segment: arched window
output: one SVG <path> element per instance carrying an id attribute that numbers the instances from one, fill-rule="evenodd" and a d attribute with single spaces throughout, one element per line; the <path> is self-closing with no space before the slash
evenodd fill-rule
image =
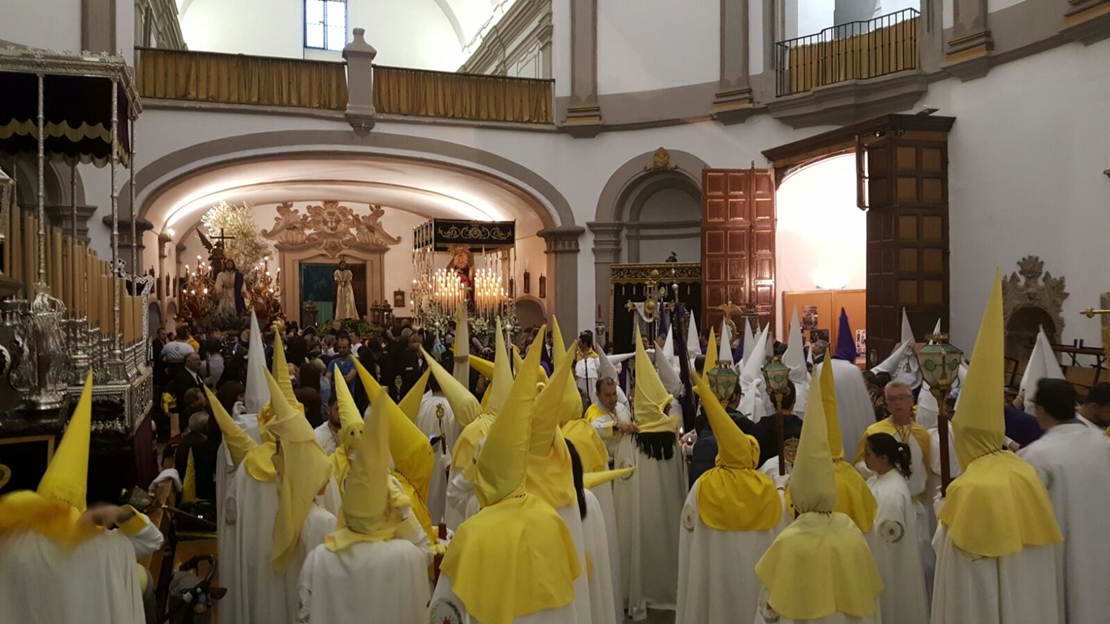
<path id="1" fill-rule="evenodd" d="M 304 0 L 304 18 L 305 22 L 304 43 L 305 48 L 339 51 L 345 46 L 346 38 L 347 4 L 345 0 Z"/>

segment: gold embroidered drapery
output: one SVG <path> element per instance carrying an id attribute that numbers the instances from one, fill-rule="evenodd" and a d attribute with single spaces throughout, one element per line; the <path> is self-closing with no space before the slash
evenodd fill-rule
<path id="1" fill-rule="evenodd" d="M 348 98 L 345 63 L 156 49 L 141 49 L 138 66 L 138 83 L 141 97 L 237 104 L 283 106 L 335 110 L 346 110 Z"/>
<path id="2" fill-rule="evenodd" d="M 552 81 L 546 80 L 450 73 L 379 66 L 374 66 L 374 105 L 377 113 L 434 117 L 483 121 L 516 122 L 549 124 L 553 121 L 552 105 Z"/>
<path id="3" fill-rule="evenodd" d="M 818 87 L 856 79 L 867 79 L 917 67 L 918 53 L 917 30 L 919 26 L 919 18 L 914 17 L 862 34 L 793 47 L 789 51 L 789 74 L 787 94 L 808 91 Z"/>

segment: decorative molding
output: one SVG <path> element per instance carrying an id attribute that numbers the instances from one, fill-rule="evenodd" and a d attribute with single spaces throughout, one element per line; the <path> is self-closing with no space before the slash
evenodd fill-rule
<path id="1" fill-rule="evenodd" d="M 701 283 L 702 277 L 702 266 L 700 262 L 694 263 L 680 263 L 624 264 L 613 264 L 611 270 L 612 281 L 624 283 L 645 283 L 652 281 L 669 284 L 674 283 Z"/>
<path id="2" fill-rule="evenodd" d="M 808 92 L 780 98 L 767 103 L 767 108 L 773 117 L 795 128 L 801 128 L 819 125 L 845 125 L 859 122 L 893 111 L 910 109 L 927 91 L 929 78 L 920 70 L 908 70 L 900 73 L 863 80 L 853 80 L 820 87 Z"/>
<path id="3" fill-rule="evenodd" d="M 535 49 L 551 45 L 552 25 L 551 0 L 517 0 L 492 29 L 479 46 L 459 69 L 460 73 L 496 75 L 508 75 L 508 69 Z M 546 60 L 545 75 L 536 77 L 547 78 L 551 75 L 550 56 Z"/>
<path id="4" fill-rule="evenodd" d="M 567 133 L 576 138 L 588 138 L 596 135 L 601 130 L 602 118 L 598 98 L 597 71 L 597 0 L 570 0 L 571 91 L 563 127 Z"/>
<path id="5" fill-rule="evenodd" d="M 581 235 L 585 232 L 585 228 L 578 226 L 561 226 L 557 227 L 545 228 L 538 231 L 537 235 L 545 240 L 546 244 L 546 253 L 553 254 L 558 254 L 577 253 L 580 251 L 579 242 Z"/>
<path id="6" fill-rule="evenodd" d="M 391 246 L 400 243 L 401 238 L 390 235 L 379 222 L 385 211 L 379 205 L 369 204 L 369 214 L 364 215 L 356 214 L 351 208 L 336 201 L 325 201 L 320 205 L 309 205 L 304 215 L 294 208 L 292 202 L 284 202 L 278 205 L 274 228 L 260 232 L 263 237 L 275 241 L 279 251 L 292 251 L 316 247 L 332 258 L 336 258 L 348 251 L 385 251 Z"/>
<path id="7" fill-rule="evenodd" d="M 1110 36 L 1110 0 L 1071 0 L 1071 6 L 1065 14 L 1064 25 L 1060 32 L 1067 39 L 1081 42 L 1086 46 Z"/>
<path id="8" fill-rule="evenodd" d="M 1055 326 L 1055 334 L 1050 337 L 1055 344 L 1060 342 L 1065 324 L 1063 313 L 1063 302 L 1070 295 L 1066 291 L 1065 277 L 1053 277 L 1050 272 L 1044 271 L 1044 262 L 1037 256 L 1029 255 L 1017 262 L 1019 269 L 1002 282 L 1004 314 L 1004 320 L 1007 327 L 1014 314 L 1024 308 L 1036 308 L 1041 310 L 1051 318 Z"/>
<path id="9" fill-rule="evenodd" d="M 749 84 L 749 0 L 720 0 L 720 75 L 719 88 L 714 97 L 712 107 L 712 118 L 726 124 L 740 123 L 754 112 L 752 90 Z"/>

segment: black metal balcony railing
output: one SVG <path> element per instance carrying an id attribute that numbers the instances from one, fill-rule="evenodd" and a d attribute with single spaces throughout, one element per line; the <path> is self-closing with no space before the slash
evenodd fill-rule
<path id="1" fill-rule="evenodd" d="M 906 9 L 864 21 L 851 22 L 824 29 L 819 33 L 775 43 L 776 92 L 779 97 L 809 91 L 818 87 L 856 79 L 868 79 L 918 67 L 918 52 L 919 12 L 914 9 Z"/>

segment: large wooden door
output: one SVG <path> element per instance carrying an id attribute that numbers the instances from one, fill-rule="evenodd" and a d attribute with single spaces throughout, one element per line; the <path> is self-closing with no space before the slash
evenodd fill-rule
<path id="1" fill-rule="evenodd" d="M 754 306 L 761 325 L 770 324 L 774 329 L 775 275 L 775 187 L 773 170 L 752 168 L 740 170 L 722 169 L 703 169 L 702 259 L 703 269 L 703 324 L 719 325 L 723 315 L 718 307 L 730 302 L 743 307 Z"/>

